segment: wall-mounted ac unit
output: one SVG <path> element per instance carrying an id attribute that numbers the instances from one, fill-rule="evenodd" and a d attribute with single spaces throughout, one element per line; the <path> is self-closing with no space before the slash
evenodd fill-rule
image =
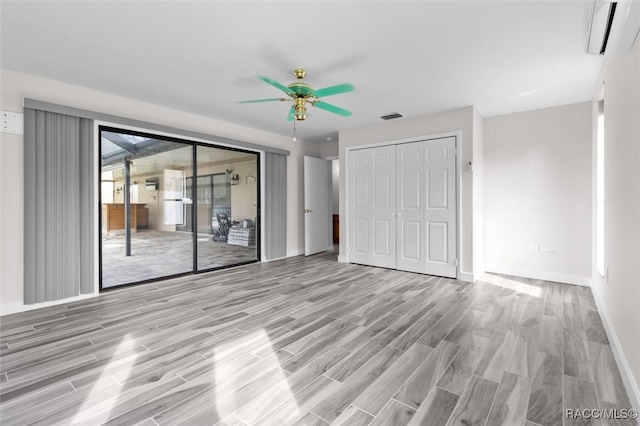
<path id="1" fill-rule="evenodd" d="M 585 24 L 585 51 L 590 54 L 611 56 L 625 54 L 630 51 L 640 32 L 640 0 L 620 0 L 616 1 L 602 0 L 590 0 L 586 2 L 585 11 L 586 20 Z"/>

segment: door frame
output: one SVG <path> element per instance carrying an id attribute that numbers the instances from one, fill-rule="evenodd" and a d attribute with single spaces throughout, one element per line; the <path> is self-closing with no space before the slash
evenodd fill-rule
<path id="1" fill-rule="evenodd" d="M 312 156 L 303 155 L 303 197 L 304 213 L 303 218 L 305 247 L 304 248 L 304 255 L 308 256 L 333 249 L 333 244 L 330 244 L 329 233 L 331 226 L 331 220 L 330 207 L 331 198 L 330 194 L 331 188 L 331 160 Z M 323 226 L 326 226 L 325 241 L 321 249 L 316 251 L 310 247 L 311 233 L 309 220 L 312 218 L 308 215 L 314 213 L 310 210 L 311 204 L 318 198 L 311 195 L 311 191 L 308 191 L 309 179 L 311 176 L 310 170 L 312 167 L 310 161 L 323 163 L 325 167 L 324 173 L 326 173 L 325 185 L 327 185 L 325 193 L 326 198 L 322 204 L 327 208 L 327 214 Z"/>
<path id="2" fill-rule="evenodd" d="M 456 260 L 456 279 L 462 280 L 461 263 L 461 250 L 462 244 L 461 223 L 461 208 L 462 204 L 461 193 L 462 169 L 461 156 L 461 149 L 462 131 L 453 131 L 434 134 L 386 141 L 347 147 L 345 148 L 344 173 L 341 169 L 341 173 L 344 177 L 345 198 L 345 235 L 344 239 L 345 249 L 345 262 L 351 263 L 349 256 L 350 249 L 349 244 L 349 238 L 350 232 L 349 225 L 350 221 L 348 204 L 349 202 L 349 171 L 350 155 L 351 151 L 355 151 L 363 149 L 394 145 L 439 139 L 450 137 L 455 137 L 456 161 L 455 160 L 456 173 Z"/>

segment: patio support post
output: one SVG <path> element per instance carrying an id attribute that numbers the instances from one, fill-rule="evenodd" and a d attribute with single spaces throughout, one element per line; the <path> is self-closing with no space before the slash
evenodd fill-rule
<path id="1" fill-rule="evenodd" d="M 124 170 L 125 174 L 124 179 L 124 205 L 125 227 L 125 256 L 131 256 L 131 227 L 130 184 L 130 168 L 131 162 L 127 157 L 124 162 Z"/>

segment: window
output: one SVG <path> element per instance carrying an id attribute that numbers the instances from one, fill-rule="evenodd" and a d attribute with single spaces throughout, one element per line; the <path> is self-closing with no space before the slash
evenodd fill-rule
<path id="1" fill-rule="evenodd" d="M 598 101 L 598 108 L 597 131 L 596 160 L 596 198 L 597 202 L 596 213 L 596 267 L 601 275 L 605 277 L 604 254 L 604 227 L 605 183 L 604 181 L 605 177 L 604 140 L 605 136 L 604 123 L 604 101 Z"/>

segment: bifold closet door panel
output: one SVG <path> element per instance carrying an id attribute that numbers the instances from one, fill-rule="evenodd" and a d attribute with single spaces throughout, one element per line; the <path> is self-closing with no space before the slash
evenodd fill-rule
<path id="1" fill-rule="evenodd" d="M 396 146 L 385 146 L 372 149 L 371 158 L 372 167 L 371 171 L 372 193 L 372 209 L 370 213 L 372 220 L 372 240 L 371 265 L 389 268 L 396 268 L 396 150 Z"/>
<path id="2" fill-rule="evenodd" d="M 349 254 L 351 262 L 391 268 L 396 268 L 396 205 L 395 146 L 389 146 L 354 151 L 350 152 L 349 169 Z"/>
<path id="3" fill-rule="evenodd" d="M 425 216 L 424 237 L 425 246 L 424 273 L 452 278 L 456 278 L 456 214 L 457 210 L 456 197 L 456 191 L 455 138 L 452 137 L 428 141 L 424 144 L 425 161 L 425 181 L 426 199 L 424 212 Z"/>
<path id="4" fill-rule="evenodd" d="M 424 200 L 425 196 L 424 181 L 424 170 L 425 166 L 424 155 L 424 142 L 414 142 L 396 145 L 397 193 L 397 269 L 402 270 L 421 273 L 424 268 Z"/>
<path id="5" fill-rule="evenodd" d="M 371 246 L 371 211 L 373 207 L 372 202 L 370 183 L 371 163 L 371 148 L 351 152 L 349 162 L 349 198 L 348 202 L 349 214 L 349 251 L 350 261 L 355 263 L 370 264 Z"/>

